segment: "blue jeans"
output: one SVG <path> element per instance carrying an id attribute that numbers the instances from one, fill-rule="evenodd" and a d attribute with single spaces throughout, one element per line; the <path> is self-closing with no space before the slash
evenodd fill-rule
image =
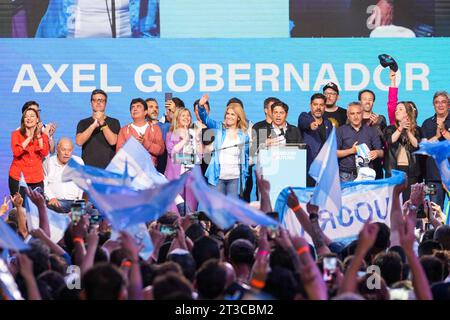
<path id="1" fill-rule="evenodd" d="M 340 170 L 339 175 L 341 182 L 351 182 L 355 180 L 357 176 L 353 173 L 350 173 L 341 171 Z"/>
<path id="2" fill-rule="evenodd" d="M 219 179 L 216 188 L 218 191 L 226 195 L 229 195 L 238 196 L 239 192 L 238 190 L 239 186 L 238 185 L 239 179 L 235 179 L 225 180 Z"/>

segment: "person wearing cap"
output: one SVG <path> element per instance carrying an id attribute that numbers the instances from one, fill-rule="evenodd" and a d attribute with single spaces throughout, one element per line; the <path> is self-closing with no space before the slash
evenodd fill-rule
<path id="1" fill-rule="evenodd" d="M 82 148 L 82 158 L 85 164 L 88 165 L 100 168 L 106 168 L 109 163 L 115 154 L 116 148 L 115 149 L 120 129 L 120 121 L 114 118 L 106 116 L 105 112 L 107 101 L 107 95 L 102 89 L 96 89 L 91 94 L 91 100 L 92 116 L 81 120 L 77 123 L 76 140 L 76 144 Z"/>
<path id="2" fill-rule="evenodd" d="M 337 147 L 337 153 L 339 165 L 339 173 L 341 182 L 349 182 L 355 180 L 357 176 L 356 156 L 357 152 L 357 145 L 366 144 L 369 149 L 368 157 L 370 161 L 369 165 L 373 170 L 373 160 L 377 158 L 382 158 L 384 154 L 381 141 L 377 132 L 373 127 L 364 125 L 362 123 L 362 115 L 363 111 L 360 102 L 353 102 L 349 104 L 347 111 L 349 123 L 336 129 Z"/>
<path id="3" fill-rule="evenodd" d="M 323 94 L 325 95 L 326 99 L 325 117 L 333 124 L 333 126 L 337 128 L 345 124 L 347 120 L 347 113 L 345 109 L 338 106 L 336 104 L 339 98 L 339 89 L 337 85 L 332 82 L 328 82 L 323 88 Z"/>
<path id="4" fill-rule="evenodd" d="M 385 144 L 384 131 L 387 127 L 386 118 L 382 115 L 377 114 L 373 112 L 373 108 L 376 97 L 374 91 L 367 89 L 363 89 L 358 94 L 358 100 L 362 106 L 363 112 L 363 118 L 362 122 L 364 126 L 365 125 L 374 127 L 378 134 L 381 140 L 383 147 Z M 373 160 L 373 167 L 376 173 L 376 179 L 384 179 L 383 165 L 381 157 Z"/>

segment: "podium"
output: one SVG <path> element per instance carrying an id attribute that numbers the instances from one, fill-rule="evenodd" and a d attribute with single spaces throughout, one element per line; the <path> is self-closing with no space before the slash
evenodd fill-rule
<path id="1" fill-rule="evenodd" d="M 272 206 L 274 207 L 279 194 L 284 188 L 289 186 L 296 187 L 306 187 L 306 181 L 307 175 L 306 171 L 307 165 L 307 152 L 305 144 L 287 144 L 284 146 L 279 146 L 267 147 L 263 146 L 259 148 L 257 156 L 258 158 L 258 164 L 265 179 L 270 182 L 270 197 Z"/>

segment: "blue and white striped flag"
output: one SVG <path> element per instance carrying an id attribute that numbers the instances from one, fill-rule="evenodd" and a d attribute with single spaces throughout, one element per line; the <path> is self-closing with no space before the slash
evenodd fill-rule
<path id="1" fill-rule="evenodd" d="M 64 234 L 69 225 L 71 220 L 67 214 L 58 213 L 46 207 L 46 211 L 50 230 L 50 239 L 55 243 L 59 242 L 64 236 Z M 27 226 L 29 231 L 39 228 L 39 211 L 36 205 L 26 196 L 25 202 L 25 206 L 27 217 Z"/>
<path id="2" fill-rule="evenodd" d="M 90 184 L 88 190 L 89 198 L 96 208 L 106 215 L 116 230 L 121 230 L 140 223 L 156 220 L 166 212 L 177 196 L 182 190 L 190 174 L 188 171 L 178 179 L 162 184 L 155 185 L 153 188 L 142 190 L 135 190 L 125 186 L 120 186 L 96 183 Z"/>
<path id="3" fill-rule="evenodd" d="M 312 163 L 309 171 L 309 175 L 316 180 L 317 184 L 316 184 L 312 198 L 311 203 L 316 205 L 320 208 L 328 208 L 336 212 L 340 212 L 342 200 L 337 153 L 336 131 L 334 127 L 319 153 Z"/>
<path id="4" fill-rule="evenodd" d="M 146 149 L 134 137 L 130 137 L 120 150 L 116 154 L 105 170 L 119 174 L 125 173 L 133 178 L 131 184 L 134 189 L 139 190 L 147 189 L 157 184 L 167 183 L 167 178 L 156 170 L 152 158 Z"/>
<path id="5" fill-rule="evenodd" d="M 0 220 L 0 248 L 14 250 L 18 251 L 22 250 L 26 250 L 30 247 L 26 244 L 24 242 L 11 228 L 7 223 L 2 220 Z"/>
<path id="6" fill-rule="evenodd" d="M 448 159 L 450 156 L 450 140 L 444 140 L 446 141 L 434 142 L 424 142 L 420 143 L 420 149 L 414 153 L 419 154 L 427 155 L 433 157 L 439 170 L 442 181 L 446 189 L 450 192 L 450 164 Z"/>
<path id="7" fill-rule="evenodd" d="M 62 182 L 69 182 L 73 181 L 78 187 L 87 192 L 90 183 L 99 183 L 115 185 L 122 185 L 128 181 L 130 181 L 129 177 L 126 177 L 122 172 L 121 174 L 113 172 L 87 165 L 78 164 L 74 159 L 70 159 L 65 168 L 62 175 Z"/>
<path id="8" fill-rule="evenodd" d="M 260 211 L 253 208 L 247 203 L 233 196 L 227 196 L 212 188 L 207 185 L 199 167 L 195 167 L 193 170 L 193 181 L 189 186 L 194 194 L 199 203 L 209 218 L 217 225 L 224 229 L 231 227 L 236 222 L 238 222 L 249 225 L 277 226 L 278 222 L 269 217 Z"/>

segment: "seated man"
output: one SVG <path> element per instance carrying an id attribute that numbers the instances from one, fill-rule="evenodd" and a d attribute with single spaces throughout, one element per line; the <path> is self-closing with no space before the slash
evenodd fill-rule
<path id="1" fill-rule="evenodd" d="M 61 138 L 58 142 L 56 150 L 57 154 L 47 158 L 44 162 L 44 185 L 45 195 L 48 200 L 48 207 L 53 210 L 62 213 L 66 213 L 70 212 L 70 208 L 73 201 L 82 199 L 83 191 L 73 182 L 62 182 L 62 178 L 63 172 L 68 162 L 72 157 L 77 163 L 84 164 L 83 160 L 79 157 L 72 155 L 73 151 L 73 142 L 68 138 Z"/>

